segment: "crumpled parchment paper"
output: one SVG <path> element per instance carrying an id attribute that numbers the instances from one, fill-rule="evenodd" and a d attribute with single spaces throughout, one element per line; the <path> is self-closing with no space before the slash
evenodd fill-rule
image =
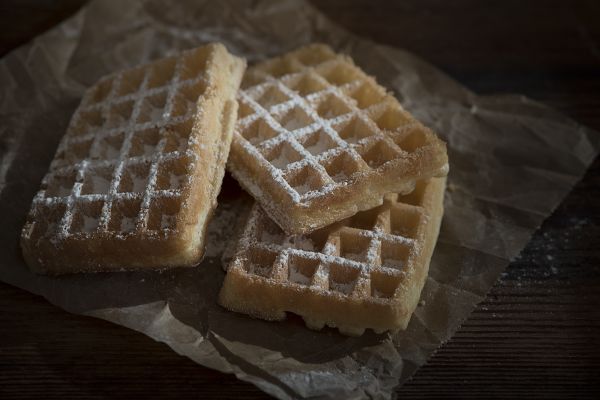
<path id="1" fill-rule="evenodd" d="M 338 28 L 303 1 L 179 1 L 168 5 L 160 1 L 94 1 L 69 20 L 0 60 L 0 191 L 3 227 L 0 236 L 4 256 L 0 266 L 0 280 L 40 295 L 67 311 L 101 318 L 138 330 L 201 364 L 236 376 L 279 398 L 311 397 L 330 398 L 390 398 L 394 387 L 406 380 L 438 346 L 449 338 L 532 234 L 582 175 L 600 148 L 600 136 L 546 107 L 519 96 L 477 96 L 425 62 L 408 53 L 362 40 Z M 406 331 L 394 336 L 367 333 L 359 338 L 345 337 L 330 329 L 313 333 L 294 318 L 282 323 L 270 323 L 227 312 L 215 303 L 223 277 L 219 260 L 238 217 L 251 202 L 230 177 L 225 180 L 217 213 L 210 227 L 207 257 L 198 268 L 153 272 L 133 272 L 66 276 L 59 278 L 36 276 L 25 268 L 18 245 L 19 233 L 32 198 L 85 88 L 106 73 L 211 41 L 223 41 L 231 51 L 252 61 L 279 54 L 311 41 L 325 42 L 353 57 L 356 63 L 395 93 L 407 109 L 447 140 L 451 165 L 445 217 L 421 303 Z"/>

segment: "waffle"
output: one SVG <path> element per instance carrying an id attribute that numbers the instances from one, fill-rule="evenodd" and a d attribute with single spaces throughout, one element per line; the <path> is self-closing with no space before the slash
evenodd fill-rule
<path id="1" fill-rule="evenodd" d="M 416 180 L 447 175 L 448 165 L 445 144 L 432 132 L 403 110 L 398 101 L 344 56 L 335 54 L 328 46 L 310 45 L 248 69 L 238 98 L 240 109 L 227 168 L 244 188 L 253 195 L 270 217 L 289 234 L 307 233 L 381 204 L 385 193 L 407 193 L 414 187 Z"/>
<path id="2" fill-rule="evenodd" d="M 231 310 L 267 320 L 284 320 L 287 311 L 300 315 L 310 329 L 322 329 L 325 325 L 338 328 L 341 333 L 349 335 L 361 335 L 367 327 L 378 333 L 405 329 L 416 306 L 427 275 L 430 260 L 437 238 L 443 211 L 445 177 L 419 181 L 409 195 L 387 194 L 382 205 L 306 235 L 286 235 L 265 213 L 258 205 L 254 206 L 239 242 L 236 254 L 229 266 L 219 297 L 220 304 Z"/>
<path id="3" fill-rule="evenodd" d="M 237 113 L 236 93 L 245 69 L 245 62 L 229 54 L 223 45 L 212 44 L 103 78 L 86 92 L 70 123 L 32 205 L 21 236 L 21 244 L 25 260 L 31 269 L 41 273 L 56 274 L 85 271 L 191 266 L 200 261 L 203 253 L 205 228 L 215 206 L 223 175 Z"/>

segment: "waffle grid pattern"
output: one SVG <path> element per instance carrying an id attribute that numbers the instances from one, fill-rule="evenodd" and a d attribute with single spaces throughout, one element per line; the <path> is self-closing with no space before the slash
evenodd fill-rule
<path id="1" fill-rule="evenodd" d="M 338 327 L 343 334 L 361 334 L 367 326 L 379 331 L 397 329 L 407 322 L 410 315 L 403 315 L 403 320 L 389 321 L 386 328 L 363 325 L 358 321 L 349 326 L 336 321 L 336 315 L 326 321 L 312 315 L 317 307 L 329 308 L 336 302 L 355 304 L 347 312 L 359 314 L 364 303 L 374 303 L 391 310 L 400 303 L 409 308 L 411 292 L 406 292 L 406 286 L 415 285 L 414 271 L 424 268 L 424 248 L 433 246 L 437 237 L 430 237 L 431 224 L 438 224 L 441 217 L 437 211 L 443 195 L 444 185 L 439 182 L 441 178 L 432 185 L 429 181 L 417 183 L 415 190 L 407 195 L 387 194 L 382 206 L 359 213 L 350 218 L 307 235 L 287 235 L 256 204 L 251 212 L 236 254 L 229 267 L 224 289 L 231 296 L 238 295 L 242 286 L 248 287 L 246 294 L 265 290 L 260 285 L 279 288 L 282 299 L 291 299 L 297 293 L 314 293 L 321 296 L 320 305 L 298 311 L 293 304 L 270 304 L 271 298 L 254 304 L 252 313 L 270 317 L 273 309 L 300 313 L 310 328 L 321 329 L 325 324 Z M 224 305 L 236 307 L 230 299 L 222 296 L 221 301 Z M 238 276 L 239 281 L 227 280 L 232 272 Z M 304 304 L 310 304 L 305 295 L 297 301 Z"/>
<path id="2" fill-rule="evenodd" d="M 400 104 L 372 79 L 366 75 L 347 58 L 335 54 L 327 46 L 317 45 L 303 48 L 280 58 L 258 65 L 247 72 L 239 97 L 240 111 L 234 142 L 241 143 L 244 152 L 265 169 L 267 178 L 275 189 L 262 187 L 263 191 L 283 190 L 292 205 L 330 196 L 334 190 L 353 185 L 359 175 L 363 181 L 369 180 L 382 173 L 389 161 L 411 158 L 415 151 L 438 140 L 433 134 L 401 108 Z M 229 164 L 234 175 L 249 176 L 236 172 L 248 166 Z M 241 178 L 242 184 L 250 188 L 257 182 L 247 183 Z M 265 206 L 268 212 L 276 205 Z M 271 215 L 276 221 L 278 216 Z"/>
<path id="3" fill-rule="evenodd" d="M 192 133 L 197 99 L 210 87 L 204 75 L 209 56 L 205 48 L 183 53 L 180 57 L 171 57 L 103 79 L 86 93 L 81 105 L 74 115 L 40 191 L 34 200 L 33 210 L 41 224 L 36 224 L 40 235 L 56 235 L 61 239 L 73 234 L 91 236 L 99 232 L 111 232 L 117 235 L 135 232 L 174 230 L 177 214 L 181 205 L 183 191 L 189 184 L 190 174 L 198 158 L 192 146 L 198 141 Z"/>

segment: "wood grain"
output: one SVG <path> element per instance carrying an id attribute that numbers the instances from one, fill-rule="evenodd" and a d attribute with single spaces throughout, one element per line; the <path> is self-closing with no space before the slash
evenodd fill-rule
<path id="1" fill-rule="evenodd" d="M 600 392 L 600 311 L 600 163 L 597 159 L 580 183 L 536 233 L 531 242 L 460 329 L 397 394 L 403 398 L 595 398 Z M 595 1 L 505 1 L 497 2 L 425 0 L 404 2 L 323 0 L 313 3 L 333 20 L 353 32 L 379 42 L 407 49 L 426 59 L 478 93 L 519 92 L 550 105 L 600 131 L 600 3 Z M 102 321 L 67 314 L 38 297 L 0 283 L 0 398 L 173 398 L 266 398 L 259 390 L 230 376 L 207 369 L 173 353 L 169 348 L 135 332 Z M 12 1 L 0 3 L 0 55 L 23 43 L 77 10 L 82 1 Z"/>

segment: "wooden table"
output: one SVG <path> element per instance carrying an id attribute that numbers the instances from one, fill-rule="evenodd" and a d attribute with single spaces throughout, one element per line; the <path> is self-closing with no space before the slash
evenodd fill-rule
<path id="1" fill-rule="evenodd" d="M 592 398 L 600 392 L 600 312 L 600 163 L 597 159 L 584 178 L 534 236 L 531 242 L 449 343 L 443 346 L 408 384 L 398 390 L 399 398 L 514 398 L 521 395 L 530 398 Z M 479 93 L 518 92 L 550 105 L 600 131 L 600 1 L 540 1 L 506 0 L 501 2 L 417 0 L 399 2 L 330 0 L 314 2 L 325 14 L 354 33 L 390 45 L 409 49 L 442 69 L 468 87 Z M 149 398 L 266 398 L 259 390 L 228 375 L 203 368 L 145 336 L 106 322 L 69 314 L 28 293 L 0 283 L 0 398 L 105 398 L 110 397 Z M 56 1 L 12 1 L 0 4 L 0 54 L 4 54 L 67 17 L 81 6 L 82 0 Z"/>

